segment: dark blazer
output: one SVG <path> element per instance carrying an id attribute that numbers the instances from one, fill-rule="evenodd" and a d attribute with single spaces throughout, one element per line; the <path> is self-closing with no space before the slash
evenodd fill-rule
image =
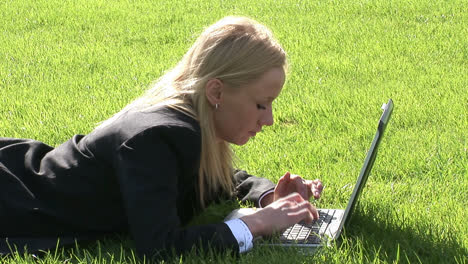
<path id="1" fill-rule="evenodd" d="M 191 250 L 193 246 L 211 247 L 220 250 L 238 250 L 237 242 L 226 224 L 222 223 L 186 227 L 187 223 L 201 210 L 197 197 L 198 171 L 201 148 L 200 126 L 195 120 L 177 111 L 166 108 L 160 108 L 149 112 L 127 113 L 109 125 L 95 130 L 86 136 L 78 135 L 55 148 L 34 140 L 0 138 L 0 253 L 10 252 L 7 243 L 15 245 L 20 251 L 26 246 L 31 251 L 56 247 L 57 237 L 64 244 L 85 240 L 92 240 L 111 233 L 129 232 L 134 239 L 137 251 L 141 255 L 152 256 L 170 250 L 179 253 Z M 252 176 L 243 171 L 239 171 L 234 174 L 238 199 L 257 202 L 261 194 L 273 188 L 274 184 L 265 179 Z"/>

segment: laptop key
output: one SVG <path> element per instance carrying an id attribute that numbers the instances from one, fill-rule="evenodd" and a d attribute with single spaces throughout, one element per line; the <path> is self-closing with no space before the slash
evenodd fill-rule
<path id="1" fill-rule="evenodd" d="M 317 234 L 312 234 L 306 239 L 307 240 L 303 242 L 309 244 L 319 244 L 321 240 L 320 236 Z"/>

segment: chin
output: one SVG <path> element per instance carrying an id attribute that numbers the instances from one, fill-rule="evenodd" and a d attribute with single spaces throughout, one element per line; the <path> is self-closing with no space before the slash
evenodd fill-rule
<path id="1" fill-rule="evenodd" d="M 249 137 L 245 138 L 247 139 L 241 139 L 238 141 L 239 142 L 234 144 L 241 146 L 247 144 L 249 140 Z"/>
<path id="2" fill-rule="evenodd" d="M 241 138 L 228 141 L 229 143 L 234 144 L 240 146 L 245 145 L 249 140 L 248 136 L 247 138 Z"/>

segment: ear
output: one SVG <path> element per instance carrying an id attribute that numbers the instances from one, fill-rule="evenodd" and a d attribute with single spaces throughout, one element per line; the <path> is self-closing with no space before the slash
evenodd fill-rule
<path id="1" fill-rule="evenodd" d="M 205 88 L 205 92 L 207 100 L 209 101 L 212 106 L 215 106 L 216 104 L 220 104 L 222 100 L 222 96 L 223 88 L 224 85 L 222 81 L 218 79 L 211 79 L 206 83 Z"/>

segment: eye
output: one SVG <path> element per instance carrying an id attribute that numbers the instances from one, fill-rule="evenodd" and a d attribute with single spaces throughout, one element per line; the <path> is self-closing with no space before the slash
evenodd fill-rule
<path id="1" fill-rule="evenodd" d="M 263 105 L 259 104 L 257 104 L 257 109 L 264 110 L 267 108 Z"/>

